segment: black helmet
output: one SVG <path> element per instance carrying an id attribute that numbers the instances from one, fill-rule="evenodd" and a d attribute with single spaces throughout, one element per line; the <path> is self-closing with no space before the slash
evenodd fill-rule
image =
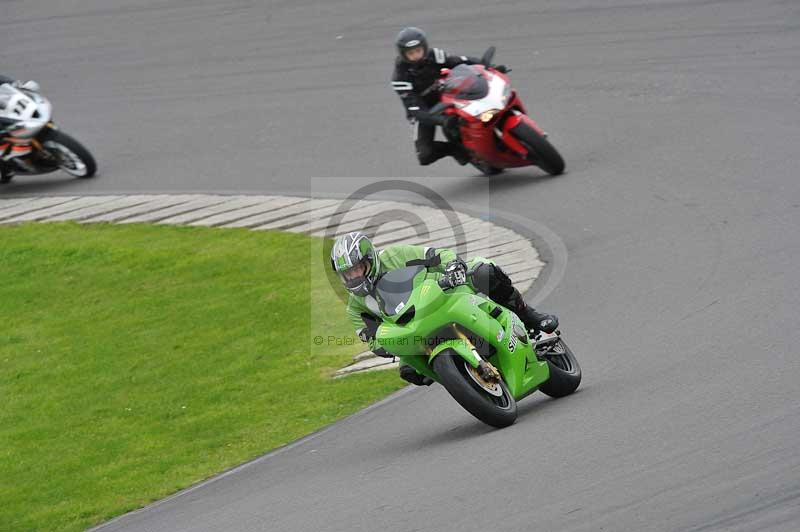
<path id="1" fill-rule="evenodd" d="M 428 46 L 426 34 L 421 29 L 414 27 L 406 27 L 398 33 L 395 43 L 401 60 L 407 61 L 406 57 L 404 52 L 413 48 L 420 46 L 422 46 L 426 55 L 428 51 Z"/>

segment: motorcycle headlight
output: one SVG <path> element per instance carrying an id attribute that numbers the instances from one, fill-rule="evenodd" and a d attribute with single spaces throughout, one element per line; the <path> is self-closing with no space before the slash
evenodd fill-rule
<path id="1" fill-rule="evenodd" d="M 497 113 L 498 114 L 501 110 L 499 109 L 491 109 L 480 114 L 479 118 L 480 118 L 481 122 L 485 123 L 491 121 Z"/>

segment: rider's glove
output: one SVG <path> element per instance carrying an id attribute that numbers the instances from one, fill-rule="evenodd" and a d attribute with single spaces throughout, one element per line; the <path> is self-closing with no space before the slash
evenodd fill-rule
<path id="1" fill-rule="evenodd" d="M 394 358 L 394 355 L 387 352 L 384 348 L 377 346 L 374 342 L 379 324 L 378 321 L 368 314 L 362 314 L 362 318 L 365 323 L 365 327 L 357 330 L 356 332 L 360 340 L 365 343 L 369 344 L 374 354 L 380 357 L 387 358 Z"/>
<path id="2" fill-rule="evenodd" d="M 497 71 L 501 73 L 505 74 L 511 71 L 511 68 L 510 68 L 505 65 L 495 65 L 493 68 Z"/>
<path id="3" fill-rule="evenodd" d="M 391 354 L 387 352 L 384 348 L 380 347 L 377 348 L 373 350 L 374 355 L 384 358 L 394 358 L 394 355 Z"/>
<path id="4" fill-rule="evenodd" d="M 445 276 L 449 281 L 451 287 L 459 286 L 467 283 L 466 277 L 467 267 L 466 263 L 461 258 L 456 258 L 448 263 L 445 268 Z"/>
<path id="5" fill-rule="evenodd" d="M 368 343 L 375 338 L 374 332 L 370 331 L 367 327 L 365 327 L 358 330 L 357 334 L 360 340 L 365 343 Z"/>
<path id="6" fill-rule="evenodd" d="M 362 328 L 356 331 L 358 336 L 361 341 L 370 345 L 374 354 L 380 357 L 387 358 L 394 358 L 394 355 L 390 354 L 383 347 L 373 346 L 372 342 L 375 340 L 377 328 L 377 321 L 370 321 L 368 326 Z"/>

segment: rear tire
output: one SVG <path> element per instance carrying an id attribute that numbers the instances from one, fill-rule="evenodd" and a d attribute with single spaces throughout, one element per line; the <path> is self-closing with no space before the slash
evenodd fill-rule
<path id="1" fill-rule="evenodd" d="M 554 176 L 562 174 L 565 168 L 565 162 L 557 150 L 552 146 L 548 140 L 527 124 L 522 122 L 515 127 L 511 129 L 511 133 L 527 148 L 529 152 L 528 159 L 549 174 Z"/>
<path id="2" fill-rule="evenodd" d="M 97 168 L 96 162 L 90 152 L 78 141 L 61 131 L 53 129 L 46 129 L 40 137 L 40 139 L 45 150 L 59 161 L 58 167 L 62 170 L 75 177 L 83 179 L 90 178 L 95 175 Z"/>
<path id="3" fill-rule="evenodd" d="M 499 384 L 502 390 L 502 397 L 496 397 L 481 388 L 466 372 L 466 361 L 451 350 L 445 350 L 434 358 L 432 365 L 444 387 L 461 406 L 476 418 L 489 425 L 498 428 L 506 427 L 514 423 L 517 417 L 517 404 L 502 379 Z"/>
<path id="4" fill-rule="evenodd" d="M 539 353 L 547 361 L 550 373 L 550 377 L 544 384 L 540 385 L 539 390 L 550 397 L 557 398 L 572 394 L 578 387 L 581 381 L 582 376 L 581 369 L 576 358 L 565 342 L 559 338 L 549 349 L 544 350 Z"/>

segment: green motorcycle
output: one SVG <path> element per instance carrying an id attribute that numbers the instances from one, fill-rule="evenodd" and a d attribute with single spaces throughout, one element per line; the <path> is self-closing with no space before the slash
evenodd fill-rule
<path id="1" fill-rule="evenodd" d="M 513 424 L 517 417 L 517 401 L 538 390 L 551 397 L 562 397 L 574 392 L 581 382 L 581 371 L 575 356 L 560 337 L 560 332 L 530 336 L 519 318 L 510 310 L 477 293 L 467 283 L 452 287 L 448 278 L 417 264 L 388 272 L 376 283 L 376 296 L 383 320 L 375 335 L 378 345 L 418 371 L 443 385 L 459 404 L 478 419 L 493 427 L 504 427 Z"/>

